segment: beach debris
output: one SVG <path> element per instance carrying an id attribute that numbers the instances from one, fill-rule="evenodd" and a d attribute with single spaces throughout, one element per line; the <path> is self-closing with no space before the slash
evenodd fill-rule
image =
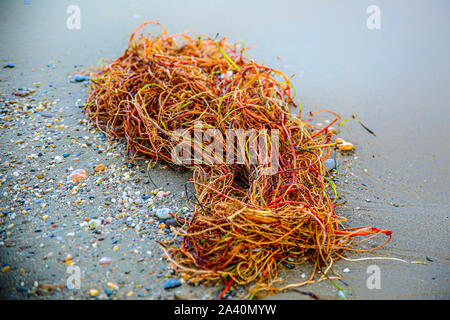
<path id="1" fill-rule="evenodd" d="M 328 159 L 323 162 L 324 165 L 327 170 L 330 171 L 337 168 L 337 162 L 334 155 L 334 151 L 333 154 L 329 159 Z"/>
<path id="2" fill-rule="evenodd" d="M 156 195 L 157 198 L 160 199 L 170 194 L 170 191 L 158 191 Z"/>
<path id="3" fill-rule="evenodd" d="M 345 250 L 375 235 L 386 235 L 385 245 L 391 238 L 391 231 L 372 227 L 346 228 L 334 209 L 337 197 L 331 198 L 330 192 L 336 192 L 334 184 L 326 177 L 327 171 L 324 163 L 330 156 L 330 146 L 337 146 L 340 151 L 355 149 L 352 144 L 336 138 L 329 128 L 340 119 L 339 115 L 328 110 L 315 111 L 331 113 L 337 117 L 322 128 L 317 128 L 299 117 L 289 117 L 290 106 L 296 106 L 290 79 L 279 71 L 258 63 L 248 57 L 243 46 L 227 43 L 225 38 L 192 37 L 186 34 L 169 35 L 163 26 L 160 34 L 144 34 L 140 30 L 147 25 L 160 23 L 151 20 L 140 25 L 132 34 L 124 54 L 110 64 L 98 69 L 90 84 L 90 94 L 84 109 L 91 122 L 109 135 L 125 141 L 128 155 L 133 159 L 142 159 L 151 162 L 160 160 L 195 172 L 190 182 L 197 192 L 188 200 L 194 208 L 192 217 L 187 221 L 175 214 L 177 221 L 184 222 L 182 242 L 178 247 L 169 242 L 159 242 L 174 271 L 194 282 L 223 280 L 224 288 L 218 297 L 223 297 L 235 283 L 242 285 L 257 282 L 257 286 L 249 287 L 252 297 L 258 291 L 273 292 L 284 289 L 273 287 L 281 264 L 294 256 L 300 261 L 315 259 L 314 276 L 323 266 L 340 257 Z M 225 136 L 228 129 L 241 130 L 261 129 L 265 132 L 280 131 L 277 152 L 278 171 L 271 175 L 264 174 L 266 164 L 260 159 L 251 164 L 249 157 L 254 150 L 249 137 L 243 139 L 247 146 L 245 163 L 225 163 L 216 152 L 200 160 L 195 154 L 180 164 L 171 155 L 177 143 L 171 133 L 181 128 L 190 134 L 207 134 L 207 129 L 213 129 Z M 162 220 L 171 218 L 170 208 L 156 209 L 155 216 Z M 270 135 L 263 135 L 261 130 L 259 139 L 272 149 Z M 156 222 L 159 234 L 168 234 L 168 229 L 164 223 Z M 165 283 L 164 288 L 172 287 L 170 283 L 182 284 L 174 279 Z M 207 149 L 208 143 L 202 139 L 200 149 Z M 157 193 L 155 198 L 158 202 L 166 200 Z M 129 180 L 129 174 L 123 174 L 122 179 Z M 131 201 L 123 201 L 127 210 Z"/>
<path id="4" fill-rule="evenodd" d="M 11 266 L 7 265 L 8 266 L 4 266 L 1 270 L 2 273 L 5 273 L 11 269 Z"/>
<path id="5" fill-rule="evenodd" d="M 337 141 L 337 146 L 339 151 L 351 151 L 355 149 L 354 145 L 352 143 L 348 142 L 341 138 L 338 138 Z"/>
<path id="6" fill-rule="evenodd" d="M 170 278 L 165 282 L 163 286 L 166 290 L 178 287 L 182 285 L 182 284 L 179 280 L 174 278 Z"/>
<path id="7" fill-rule="evenodd" d="M 69 180 L 70 178 L 72 182 L 76 183 L 84 180 L 87 179 L 88 175 L 87 170 L 83 169 L 77 169 L 73 171 L 72 171 L 70 175 L 69 176 Z"/>
<path id="8" fill-rule="evenodd" d="M 328 159 L 323 162 L 323 163 L 325 167 L 329 171 L 330 171 L 336 168 L 336 161 L 333 160 L 335 159 Z"/>
<path id="9" fill-rule="evenodd" d="M 370 129 L 366 126 L 357 118 L 357 114 L 353 114 L 352 117 L 352 118 L 342 120 L 339 124 L 339 126 L 341 126 L 346 122 L 352 120 L 356 121 L 368 132 L 374 136 L 376 136 L 376 134 Z"/>
<path id="10" fill-rule="evenodd" d="M 92 230 L 96 229 L 100 227 L 102 223 L 101 224 L 101 220 L 97 219 L 91 219 L 89 222 L 89 226 Z"/>
<path id="11" fill-rule="evenodd" d="M 27 90 L 23 90 L 19 89 L 17 91 L 16 89 L 13 93 L 15 96 L 24 97 L 28 96 L 31 92 Z"/>
<path id="12" fill-rule="evenodd" d="M 96 289 L 90 289 L 88 292 L 89 296 L 92 297 L 97 297 L 99 293 L 100 292 Z"/>
<path id="13" fill-rule="evenodd" d="M 54 159 L 55 163 L 59 163 L 57 164 L 64 162 L 64 157 L 62 156 L 55 156 Z"/>
<path id="14" fill-rule="evenodd" d="M 171 210 L 168 208 L 159 208 L 158 210 L 157 208 L 155 215 L 161 220 L 168 219 L 172 217 L 170 214 Z"/>
<path id="15" fill-rule="evenodd" d="M 89 81 L 90 77 L 88 76 L 83 75 L 79 74 L 76 74 L 72 77 L 71 82 L 80 82 Z"/>
<path id="16" fill-rule="evenodd" d="M 104 170 L 106 169 L 104 168 L 106 168 L 104 164 L 99 164 L 95 166 L 94 171 L 96 172 L 100 172 Z"/>
<path id="17" fill-rule="evenodd" d="M 99 260 L 99 264 L 103 266 L 109 265 L 114 261 L 111 258 L 107 257 L 103 257 Z"/>

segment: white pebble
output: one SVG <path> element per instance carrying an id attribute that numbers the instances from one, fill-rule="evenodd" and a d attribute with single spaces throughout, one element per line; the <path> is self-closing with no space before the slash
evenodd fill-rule
<path id="1" fill-rule="evenodd" d="M 54 159 L 55 163 L 60 163 L 64 162 L 64 160 L 63 156 L 55 156 Z"/>

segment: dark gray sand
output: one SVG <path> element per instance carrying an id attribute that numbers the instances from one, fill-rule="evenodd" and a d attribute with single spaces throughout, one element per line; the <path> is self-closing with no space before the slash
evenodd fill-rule
<path id="1" fill-rule="evenodd" d="M 450 295 L 449 280 L 449 203 L 449 62 L 448 58 L 449 2 L 442 1 L 377 1 L 381 11 L 381 30 L 369 30 L 366 25 L 368 1 L 326 2 L 320 4 L 292 1 L 275 7 L 268 1 L 240 3 L 232 1 L 153 1 L 76 1 L 81 13 L 80 29 L 67 29 L 69 1 L 29 1 L 0 1 L 0 268 L 0 299 L 215 299 L 222 289 L 222 284 L 196 287 L 189 286 L 170 270 L 156 241 L 170 239 L 174 235 L 154 214 L 160 208 L 180 209 L 185 202 L 184 185 L 190 174 L 159 167 L 149 172 L 156 188 L 146 175 L 146 162 L 127 162 L 125 145 L 107 139 L 88 125 L 80 107 L 88 95 L 87 83 L 70 83 L 71 74 L 87 67 L 100 65 L 105 58 L 115 58 L 123 52 L 131 32 L 142 20 L 159 20 L 172 32 L 191 30 L 213 36 L 217 33 L 231 41 L 244 40 L 247 45 L 259 45 L 251 53 L 253 57 L 290 75 L 295 73 L 294 84 L 305 115 L 308 111 L 330 109 L 349 119 L 354 112 L 377 136 L 372 136 L 355 122 L 348 122 L 340 129 L 339 136 L 355 144 L 357 150 L 351 155 L 338 155 L 340 170 L 336 183 L 339 195 L 346 204 L 338 209 L 338 214 L 347 218 L 348 227 L 368 225 L 394 231 L 392 241 L 385 247 L 369 254 L 349 254 L 346 258 L 389 257 L 397 260 L 336 261 L 332 269 L 341 275 L 343 281 L 336 281 L 343 294 L 329 280 L 299 288 L 326 299 L 448 299 Z M 301 282 L 311 273 L 311 266 L 303 265 L 280 272 L 285 284 Z M 66 181 L 73 169 L 87 169 L 89 177 L 75 187 Z M 369 266 L 379 271 L 380 288 L 368 288 Z M 66 286 L 75 266 L 80 272 L 80 289 L 70 289 Z M 311 299 L 302 293 L 289 292 L 267 297 L 274 299 Z M 170 277 L 179 280 L 180 287 L 164 290 L 164 285 Z M 243 298 L 244 290 L 231 291 L 229 298 Z M 331 121 L 331 116 L 321 115 L 313 123 Z M 384 239 L 380 239 L 360 246 L 367 249 Z M 30 92 L 24 97 L 13 95 L 23 91 Z M 104 164 L 105 170 L 96 172 L 95 167 Z M 181 211 L 183 216 L 191 213 L 187 207 Z M 99 227 L 96 220 L 104 221 Z"/>

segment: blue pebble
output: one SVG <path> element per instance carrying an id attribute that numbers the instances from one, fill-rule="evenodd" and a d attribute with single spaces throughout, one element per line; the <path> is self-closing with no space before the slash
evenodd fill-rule
<path id="1" fill-rule="evenodd" d="M 171 278 L 165 282 L 163 287 L 167 290 L 170 289 L 178 287 L 182 285 L 180 281 L 176 279 L 172 278 Z"/>
<path id="2" fill-rule="evenodd" d="M 80 82 L 89 81 L 89 77 L 87 76 L 82 75 L 78 74 L 74 75 L 71 81 L 72 82 Z"/>
<path id="3" fill-rule="evenodd" d="M 109 288 L 104 288 L 104 292 L 109 296 L 113 294 L 113 290 L 107 289 Z"/>
<path id="4" fill-rule="evenodd" d="M 334 159 L 330 158 L 328 159 L 323 162 L 327 170 L 330 171 L 336 168 L 336 161 Z"/>

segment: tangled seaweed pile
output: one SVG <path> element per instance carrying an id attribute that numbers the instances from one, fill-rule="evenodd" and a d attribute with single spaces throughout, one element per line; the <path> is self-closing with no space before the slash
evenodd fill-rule
<path id="1" fill-rule="evenodd" d="M 328 178 L 323 162 L 331 156 L 337 139 L 328 129 L 339 117 L 322 130 L 316 128 L 289 113 L 289 106 L 294 104 L 289 79 L 282 73 L 253 61 L 247 55 L 244 48 L 208 38 L 192 38 L 185 34 L 168 35 L 165 29 L 158 36 L 137 34 L 141 27 L 159 22 L 146 22 L 135 30 L 123 55 L 91 76 L 91 93 L 86 106 L 87 116 L 105 133 L 126 140 L 128 153 L 134 158 L 174 163 L 172 150 L 178 142 L 170 133 L 180 129 L 187 131 L 213 129 L 224 134 L 228 130 L 255 130 L 275 159 L 278 171 L 271 174 L 263 174 L 267 165 L 247 136 L 245 143 L 246 156 L 243 162 L 228 164 L 217 152 L 209 159 L 180 164 L 192 171 L 196 194 L 195 212 L 189 221 L 179 220 L 183 225 L 179 232 L 184 237 L 180 248 L 163 244 L 168 258 L 180 272 L 189 277 L 191 282 L 223 279 L 225 286 L 224 293 L 233 284 L 243 285 L 255 282 L 253 291 L 285 289 L 274 287 L 280 263 L 288 260 L 292 263 L 315 262 L 315 271 L 324 267 L 328 270 L 334 259 L 340 258 L 346 250 L 355 250 L 355 244 L 381 233 L 391 237 L 391 231 L 368 227 L 345 229 L 342 224 L 345 219 L 336 215 L 335 209 L 337 205 L 330 195 L 335 188 Z M 280 134 L 277 148 L 270 136 L 263 133 L 277 130 Z M 249 162 L 251 152 L 258 155 L 257 163 Z M 314 280 L 314 272 L 309 279 L 296 287 Z M 204 142 L 199 147 L 204 150 L 209 145 Z"/>

